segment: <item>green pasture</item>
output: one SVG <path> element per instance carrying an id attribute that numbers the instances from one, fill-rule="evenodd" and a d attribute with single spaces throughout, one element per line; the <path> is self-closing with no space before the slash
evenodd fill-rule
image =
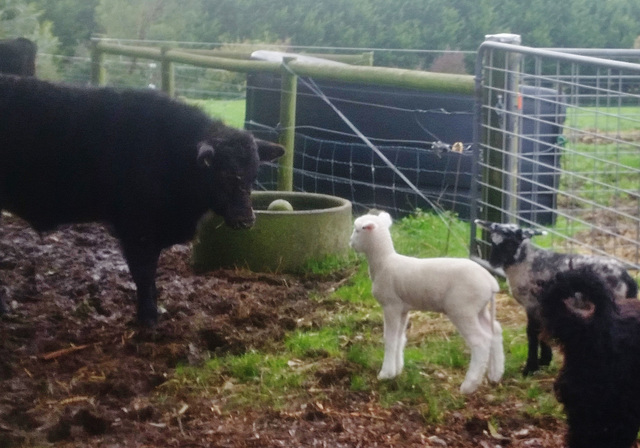
<path id="1" fill-rule="evenodd" d="M 640 107 L 625 106 L 615 107 L 592 107 L 568 107 L 564 131 L 565 142 L 560 161 L 563 172 L 560 178 L 559 207 L 571 207 L 587 211 L 597 204 L 604 206 L 615 204 L 634 204 L 640 184 L 640 159 L 639 155 L 640 129 Z M 574 222 L 571 227 L 575 233 L 585 227 Z M 564 219 L 560 218 L 557 224 L 559 228 L 564 226 Z"/>
<path id="2" fill-rule="evenodd" d="M 606 106 L 602 107 L 594 106 L 588 107 L 568 107 L 566 113 L 566 120 L 565 125 L 576 129 L 598 131 L 603 132 L 634 131 L 640 129 L 640 107 L 628 106 Z"/>
<path id="3" fill-rule="evenodd" d="M 245 106 L 246 102 L 244 99 L 222 100 L 185 99 L 185 101 L 190 104 L 197 106 L 213 117 L 221 119 L 228 125 L 239 128 L 244 128 L 245 112 Z"/>

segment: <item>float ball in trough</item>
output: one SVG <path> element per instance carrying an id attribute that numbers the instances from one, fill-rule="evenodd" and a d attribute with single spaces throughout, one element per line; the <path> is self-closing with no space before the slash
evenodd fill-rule
<path id="1" fill-rule="evenodd" d="M 293 207 L 292 207 L 291 203 L 286 200 L 282 199 L 276 199 L 270 203 L 267 209 L 269 211 L 293 211 Z"/>

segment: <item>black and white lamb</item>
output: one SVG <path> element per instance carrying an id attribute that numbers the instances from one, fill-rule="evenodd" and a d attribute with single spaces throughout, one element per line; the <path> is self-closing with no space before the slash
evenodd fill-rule
<path id="1" fill-rule="evenodd" d="M 463 258 L 437 258 L 421 259 L 400 255 L 395 251 L 389 229 L 392 223 L 390 214 L 383 212 L 378 215 L 369 214 L 356 218 L 350 242 L 353 249 L 366 255 L 369 265 L 369 272 L 372 282 L 372 293 L 383 308 L 385 349 L 383 363 L 378 378 L 383 379 L 392 378 L 400 374 L 403 368 L 403 353 L 406 342 L 406 332 L 409 310 L 433 311 L 446 314 L 465 340 L 471 351 L 471 361 L 460 391 L 466 394 L 474 392 L 482 383 L 485 372 L 490 382 L 498 382 L 504 373 L 504 355 L 502 341 L 502 328 L 495 318 L 495 294 L 500 290 L 497 281 L 487 270 L 472 260 Z"/>
<path id="2" fill-rule="evenodd" d="M 545 287 L 540 295 L 541 314 L 545 333 L 559 343 L 564 354 L 564 363 L 555 382 L 555 392 L 567 415 L 568 431 L 565 439 L 569 448 L 630 448 L 635 443 L 640 425 L 640 383 L 638 376 L 640 369 L 640 300 L 617 301 L 609 286 L 591 265 L 579 269 L 560 272 Z"/>
<path id="3" fill-rule="evenodd" d="M 511 293 L 515 300 L 525 308 L 527 320 L 528 355 L 523 374 L 528 375 L 536 371 L 542 366 L 550 365 L 552 357 L 551 347 L 544 341 L 540 339 L 541 325 L 538 296 L 542 284 L 552 279 L 556 273 L 587 265 L 609 285 L 615 298 L 619 300 L 637 297 L 638 285 L 629 274 L 622 263 L 612 258 L 578 254 L 563 254 L 535 247 L 531 241 L 532 237 L 546 232 L 532 229 L 523 229 L 514 224 L 504 224 L 475 220 L 476 224 L 490 233 L 491 249 L 489 262 L 493 268 L 502 268 L 505 272 Z M 541 350 L 538 357 L 538 346 Z"/>

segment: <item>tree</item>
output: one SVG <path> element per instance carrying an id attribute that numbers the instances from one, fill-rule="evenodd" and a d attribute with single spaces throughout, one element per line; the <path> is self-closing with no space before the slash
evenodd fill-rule
<path id="1" fill-rule="evenodd" d="M 77 48 L 79 45 L 86 46 L 89 42 L 91 36 L 99 30 L 95 18 L 95 10 L 100 0 L 58 0 L 54 1 L 46 0 L 35 0 L 34 3 L 43 10 L 42 19 L 52 22 L 52 31 L 58 38 L 60 42 L 60 49 L 62 53 L 68 56 L 77 54 Z"/>
<path id="2" fill-rule="evenodd" d="M 99 0 L 95 14 L 97 23 L 101 32 L 110 37 L 114 37 L 141 40 L 189 40 L 195 38 L 192 28 L 197 21 L 201 11 L 203 0 L 139 0 L 135 2 L 128 0 Z"/>

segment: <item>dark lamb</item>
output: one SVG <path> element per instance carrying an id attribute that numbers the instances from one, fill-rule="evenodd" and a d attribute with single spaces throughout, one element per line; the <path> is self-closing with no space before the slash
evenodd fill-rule
<path id="1" fill-rule="evenodd" d="M 640 382 L 637 377 L 640 370 L 640 301 L 635 300 L 617 301 L 610 288 L 592 268 L 588 266 L 580 269 L 560 273 L 546 287 L 540 297 L 541 312 L 546 333 L 559 343 L 564 354 L 564 363 L 555 382 L 556 396 L 563 405 L 567 416 L 568 430 L 565 440 L 570 448 L 627 448 L 634 447 L 640 425 Z"/>
<path id="2" fill-rule="evenodd" d="M 491 247 L 489 262 L 493 268 L 503 268 L 514 299 L 524 307 L 527 315 L 528 356 L 523 372 L 525 376 L 537 371 L 540 367 L 549 365 L 552 359 L 552 349 L 545 341 L 540 339 L 541 325 L 538 295 L 542 285 L 559 272 L 588 265 L 607 282 L 617 300 L 621 300 L 637 297 L 638 285 L 628 272 L 623 264 L 612 258 L 577 254 L 563 254 L 535 247 L 531 241 L 531 237 L 545 233 L 534 229 L 523 229 L 514 224 L 503 224 L 477 220 L 476 224 L 489 232 Z"/>
<path id="3" fill-rule="evenodd" d="M 24 76 L 35 76 L 36 67 L 35 67 L 37 48 L 36 44 L 30 39 L 22 38 L 0 40 L 0 73 Z"/>
<path id="4" fill-rule="evenodd" d="M 106 223 L 119 240 L 137 291 L 139 324 L 153 325 L 157 320 L 157 294 L 155 278 L 160 251 L 174 244 L 188 241 L 195 233 L 198 220 L 209 210 L 223 217 L 227 225 L 236 228 L 250 228 L 255 219 L 249 196 L 260 164 L 283 155 L 284 149 L 279 145 L 256 139 L 248 132 L 232 128 L 210 118 L 200 110 L 150 90 L 118 90 L 107 88 L 83 88 L 58 85 L 31 78 L 0 75 L 0 210 L 7 210 L 24 219 L 38 232 L 51 230 L 62 224 L 86 222 Z"/>

